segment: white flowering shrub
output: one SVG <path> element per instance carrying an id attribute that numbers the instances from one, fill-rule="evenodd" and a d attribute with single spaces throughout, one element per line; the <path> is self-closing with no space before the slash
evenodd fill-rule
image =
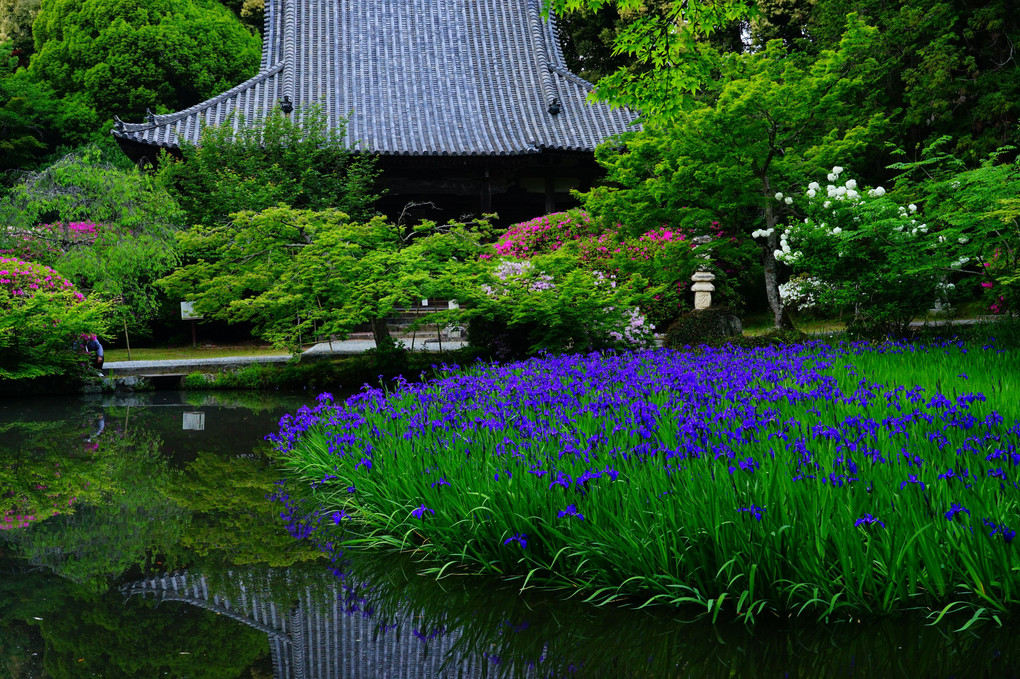
<path id="1" fill-rule="evenodd" d="M 882 186 L 864 190 L 854 179 L 844 177 L 843 167 L 835 166 L 827 176 L 828 183 L 811 182 L 802 196 L 775 195 L 789 217 L 786 225 L 779 226 L 779 248 L 774 251 L 776 259 L 790 268 L 793 275 L 780 291 L 785 303 L 795 308 L 807 309 L 844 318 L 852 332 L 872 336 L 906 333 L 910 322 L 922 314 L 950 291 L 944 282 L 947 271 L 967 264 L 965 260 L 952 261 L 951 250 L 923 220 L 916 205 L 901 206 L 889 198 Z M 759 230 L 753 234 L 757 239 L 772 235 L 770 230 Z"/>
<path id="2" fill-rule="evenodd" d="M 799 275 L 779 285 L 779 293 L 785 306 L 800 310 L 813 310 L 818 308 L 819 295 L 826 287 L 824 281 L 815 277 L 804 275 Z"/>

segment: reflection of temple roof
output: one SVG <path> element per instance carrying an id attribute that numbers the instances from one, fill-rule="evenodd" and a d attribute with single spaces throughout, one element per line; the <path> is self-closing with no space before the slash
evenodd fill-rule
<path id="1" fill-rule="evenodd" d="M 630 130 L 636 115 L 585 100 L 593 86 L 567 70 L 554 21 L 543 21 L 538 0 L 267 0 L 262 60 L 259 74 L 230 90 L 186 110 L 166 115 L 150 115 L 145 123 L 118 123 L 112 134 L 122 141 L 162 147 L 179 147 L 183 142 L 197 143 L 202 126 L 224 124 L 233 113 L 255 122 L 286 99 L 297 107 L 321 103 L 332 125 L 348 115 L 347 144 L 375 154 L 405 156 L 508 156 L 536 154 L 545 149 L 590 152 L 608 137 Z"/>
<path id="2" fill-rule="evenodd" d="M 353 678 L 378 679 L 501 676 L 500 669 L 483 656 L 459 656 L 452 652 L 461 635 L 460 630 L 450 630 L 425 642 L 415 632 L 413 610 L 394 625 L 381 628 L 377 621 L 358 612 L 348 612 L 337 585 L 333 584 L 327 601 L 313 597 L 309 590 L 292 592 L 295 598 L 287 611 L 236 579 L 242 594 L 233 601 L 211 591 L 205 577 L 180 573 L 130 583 L 120 588 L 128 595 L 138 594 L 162 601 L 181 601 L 231 618 L 267 634 L 270 643 L 275 679 L 332 679 Z"/>

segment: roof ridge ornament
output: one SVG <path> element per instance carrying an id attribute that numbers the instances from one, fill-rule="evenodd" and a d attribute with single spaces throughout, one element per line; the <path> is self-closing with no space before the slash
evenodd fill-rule
<path id="1" fill-rule="evenodd" d="M 553 97 L 548 107 L 548 113 L 554 116 L 558 115 L 562 111 L 562 107 L 560 101 L 557 97 Z"/>
<path id="2" fill-rule="evenodd" d="M 155 124 L 156 122 L 155 118 L 157 117 L 155 115 L 148 106 L 145 111 L 145 119 L 148 124 Z"/>
<path id="3" fill-rule="evenodd" d="M 541 3 L 537 0 L 528 0 L 530 31 L 533 46 L 540 70 L 539 75 L 546 99 L 549 103 L 547 111 L 553 115 L 557 115 L 559 111 L 553 112 L 553 104 L 558 98 L 558 92 L 553 81 L 551 70 L 553 63 L 547 48 L 547 33 L 548 25 L 544 25 L 541 16 Z"/>

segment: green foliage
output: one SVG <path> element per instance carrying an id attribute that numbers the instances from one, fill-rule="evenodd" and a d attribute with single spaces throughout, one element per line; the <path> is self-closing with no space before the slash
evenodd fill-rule
<path id="1" fill-rule="evenodd" d="M 570 242 L 552 252 L 540 254 L 522 262 L 503 259 L 483 260 L 475 285 L 458 293 L 458 299 L 468 310 L 465 317 L 469 319 L 469 340 L 472 345 L 485 348 L 501 359 L 524 356 L 544 351 L 556 353 L 643 346 L 651 341 L 651 330 L 638 310 L 640 305 L 651 300 L 653 292 L 648 290 L 647 281 L 638 274 L 623 279 L 584 267 L 581 263 L 577 242 Z"/>
<path id="2" fill-rule="evenodd" d="M 24 69 L 16 70 L 18 59 L 11 55 L 12 44 L 0 36 L 0 171 L 33 166 L 39 157 L 50 149 L 45 130 L 53 124 L 57 116 L 58 103 L 55 94 L 45 85 L 34 80 Z M 4 13 L 0 8 L 0 18 Z"/>
<path id="3" fill-rule="evenodd" d="M 119 169 L 97 147 L 84 147 L 61 158 L 39 171 L 26 173 L 0 204 L 0 222 L 8 226 L 0 236 L 0 247 L 56 268 L 88 294 L 115 303 L 114 309 L 118 320 L 135 329 L 143 328 L 157 313 L 162 298 L 153 281 L 169 272 L 180 261 L 172 231 L 183 217 L 172 198 L 149 177 L 133 167 Z"/>
<path id="4" fill-rule="evenodd" d="M 694 311 L 681 315 L 669 326 L 664 339 L 664 346 L 675 349 L 710 342 L 719 338 L 726 338 L 740 335 L 740 321 L 729 309 L 712 307 L 708 309 Z"/>
<path id="5" fill-rule="evenodd" d="M 617 106 L 628 106 L 640 111 L 647 117 L 670 119 L 679 114 L 714 76 L 718 55 L 707 42 L 721 27 L 728 26 L 753 14 L 743 0 L 672 0 L 656 3 L 646 3 L 639 0 L 546 0 L 544 4 L 562 14 L 584 9 L 597 11 L 608 5 L 617 8 L 628 20 L 616 25 L 612 54 L 632 58 L 635 68 L 624 64 L 612 73 L 601 78 L 597 84 L 596 97 Z"/>
<path id="6" fill-rule="evenodd" d="M 852 18 L 838 50 L 825 51 L 815 59 L 803 54 L 787 54 L 781 42 L 773 41 L 761 52 L 727 56 L 719 61 L 718 80 L 701 101 L 673 114 L 669 126 L 648 125 L 644 131 L 625 136 L 619 145 L 602 145 L 595 156 L 607 170 L 607 183 L 583 195 L 585 209 L 604 223 L 623 223 L 633 234 L 665 227 L 696 229 L 713 220 L 729 233 L 749 233 L 760 226 L 772 227 L 781 214 L 772 203 L 773 186 L 797 185 L 814 168 L 821 168 L 830 158 L 866 156 L 889 123 L 883 115 L 871 115 L 866 104 L 871 95 L 868 77 L 876 66 L 869 53 L 877 32 Z M 764 244 L 761 252 L 767 293 L 777 326 L 784 320 L 778 292 L 779 270 L 772 254 L 779 244 L 773 239 Z M 728 268 L 749 270 L 744 255 Z"/>
<path id="7" fill-rule="evenodd" d="M 312 211 L 279 206 L 258 212 L 239 212 L 230 225 L 198 226 L 179 235 L 180 247 L 191 262 L 159 282 L 173 296 L 194 301 L 197 313 L 231 322 L 244 321 L 254 323 L 260 336 L 279 346 L 295 348 L 301 339 L 327 335 L 343 338 L 361 324 L 372 324 L 379 346 L 389 343 L 383 320 L 400 308 L 408 308 L 422 298 L 454 298 L 460 295 L 464 265 L 478 254 L 480 233 L 487 228 L 486 223 L 437 225 L 428 221 L 412 228 L 388 224 L 380 216 L 361 223 L 336 210 Z"/>
<path id="8" fill-rule="evenodd" d="M 952 153 L 944 150 L 952 141 L 943 137 L 927 148 L 920 161 L 895 164 L 891 167 L 903 171 L 897 180 L 897 192 L 904 193 L 910 191 L 921 194 L 928 222 L 939 230 L 939 234 L 947 243 L 955 244 L 964 277 L 978 281 L 992 313 L 1019 312 L 1020 308 L 1020 201 L 1020 162 L 1013 147 L 1005 147 L 990 155 L 977 168 L 969 168 Z"/>
<path id="9" fill-rule="evenodd" d="M 880 0 L 827 0 L 817 3 L 806 18 L 806 30 L 818 46 L 828 47 L 838 42 L 847 14 L 857 12 L 880 31 L 873 52 L 879 66 L 872 81 L 877 105 L 889 112 L 900 111 L 887 139 L 916 159 L 921 148 L 942 136 L 951 136 L 950 151 L 971 164 L 1000 145 L 1017 142 L 1016 124 L 1020 110 L 1020 81 L 1014 47 L 1020 42 L 1020 24 L 1014 3 L 1009 0 L 980 0 L 959 3 L 951 0 L 917 0 L 891 3 Z"/>
<path id="10" fill-rule="evenodd" d="M 24 230 L 41 223 L 88 221 L 114 225 L 139 232 L 150 230 L 158 231 L 182 223 L 182 213 L 172 199 L 147 175 L 138 171 L 128 163 L 125 167 L 123 156 L 99 145 L 87 145 L 69 152 L 38 171 L 23 173 L 0 205 L 0 219 L 5 226 Z M 4 233 L 4 244 L 9 243 L 10 234 Z"/>
<path id="11" fill-rule="evenodd" d="M 141 120 L 147 108 L 160 112 L 182 110 L 238 84 L 256 72 L 260 56 L 259 38 L 248 30 L 222 5 L 209 0 L 45 0 L 33 26 L 36 52 L 28 69 L 35 78 L 48 84 L 63 101 L 59 125 L 66 139 L 78 144 L 104 133 L 99 127 L 114 115 Z"/>
<path id="12" fill-rule="evenodd" d="M 203 129 L 199 146 L 182 146 L 183 163 L 166 154 L 161 157 L 156 178 L 178 200 L 185 213 L 188 224 L 212 226 L 229 222 L 232 214 L 247 210 L 256 212 L 282 204 L 298 209 L 321 210 L 336 209 L 359 221 L 373 216 L 370 206 L 376 197 L 371 191 L 376 172 L 373 158 L 351 155 L 344 145 L 345 129 L 331 127 L 322 108 L 297 109 L 289 116 L 277 110 L 254 125 L 243 125 L 235 132 L 231 123 Z"/>
<path id="13" fill-rule="evenodd" d="M 68 281 L 51 269 L 11 257 L 0 257 L 0 380 L 32 379 L 54 375 L 78 375 L 85 369 L 85 355 L 76 349 L 84 334 L 104 332 L 109 305 L 82 297 Z"/>
<path id="14" fill-rule="evenodd" d="M 613 44 L 619 26 L 625 21 L 617 8 L 611 5 L 606 5 L 596 10 L 585 8 L 557 16 L 557 25 L 562 41 L 563 52 L 568 68 L 574 73 L 591 82 L 595 82 L 619 69 L 631 66 L 633 59 L 626 55 L 614 53 Z"/>

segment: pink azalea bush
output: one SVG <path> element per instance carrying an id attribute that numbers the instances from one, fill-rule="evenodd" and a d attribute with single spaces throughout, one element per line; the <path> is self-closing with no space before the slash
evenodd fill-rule
<path id="1" fill-rule="evenodd" d="M 565 242 L 588 239 L 599 235 L 599 228 L 585 211 L 579 210 L 571 210 L 563 212 L 555 213 L 512 225 L 494 245 L 496 257 L 525 259 L 539 253 L 554 251 L 562 247 Z M 482 255 L 487 259 L 493 255 Z"/>
<path id="2" fill-rule="evenodd" d="M 50 267 L 11 256 L 0 255 L 0 380 L 63 375 L 67 376 L 80 371 L 85 363 L 85 356 L 74 349 L 82 335 L 102 331 L 109 305 L 91 301 L 79 292 L 70 281 Z"/>
<path id="3" fill-rule="evenodd" d="M 41 292 L 56 293 L 69 293 L 78 301 L 84 300 L 84 296 L 75 290 L 73 284 L 50 267 L 22 260 L 12 256 L 0 256 L 0 288 L 5 289 L 14 299 L 31 297 Z"/>
<path id="4" fill-rule="evenodd" d="M 96 241 L 105 227 L 90 220 L 77 222 L 59 222 L 40 224 L 26 230 L 22 230 L 12 234 L 6 249 L 0 250 L 0 254 L 11 256 L 18 256 L 28 260 L 52 261 L 69 249 L 92 246 Z"/>

